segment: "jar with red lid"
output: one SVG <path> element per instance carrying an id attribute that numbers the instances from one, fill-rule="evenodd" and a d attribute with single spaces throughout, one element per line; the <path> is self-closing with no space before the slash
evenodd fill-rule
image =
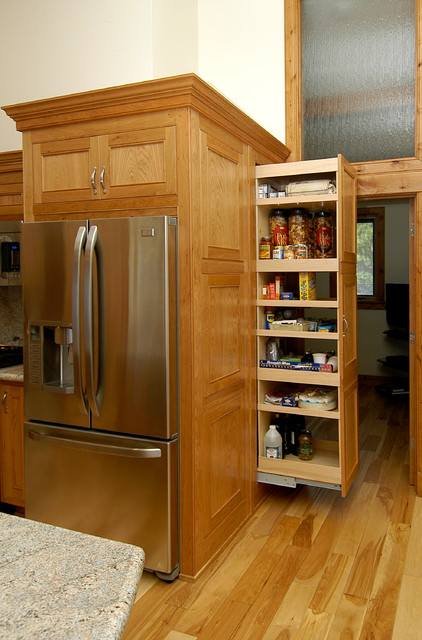
<path id="1" fill-rule="evenodd" d="M 272 258 L 273 250 L 273 244 L 269 236 L 263 236 L 260 241 L 259 246 L 259 258 L 260 260 L 265 259 L 270 259 Z"/>
<path id="2" fill-rule="evenodd" d="M 333 223 L 331 213 L 324 211 L 317 211 L 314 218 L 315 232 L 315 239 L 316 243 L 315 256 L 317 258 L 329 258 L 333 256 Z"/>

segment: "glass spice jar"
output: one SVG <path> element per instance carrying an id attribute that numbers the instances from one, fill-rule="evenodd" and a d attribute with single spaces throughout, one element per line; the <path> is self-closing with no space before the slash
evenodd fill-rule
<path id="1" fill-rule="evenodd" d="M 313 453 L 312 439 L 312 435 L 309 429 L 305 429 L 299 434 L 298 443 L 298 455 L 299 459 L 304 460 L 311 460 Z"/>
<path id="2" fill-rule="evenodd" d="M 316 242 L 315 255 L 316 258 L 328 258 L 333 256 L 333 228 L 332 217 L 329 212 L 320 211 L 315 214 L 314 222 L 315 228 L 315 238 Z"/>
<path id="3" fill-rule="evenodd" d="M 270 259 L 272 258 L 273 248 L 273 244 L 269 236 L 263 236 L 260 241 L 259 248 L 259 258 L 260 260 L 265 259 Z"/>

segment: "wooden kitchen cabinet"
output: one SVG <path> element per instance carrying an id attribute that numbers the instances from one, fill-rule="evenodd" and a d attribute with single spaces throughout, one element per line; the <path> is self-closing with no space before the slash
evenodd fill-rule
<path id="1" fill-rule="evenodd" d="M 255 318 L 252 292 L 255 286 L 255 251 L 254 172 L 256 164 L 283 162 L 288 156 L 287 148 L 197 76 L 191 74 L 5 107 L 23 133 L 25 220 L 72 219 L 91 217 L 168 214 L 178 218 L 178 252 L 180 435 L 180 538 L 181 574 L 195 577 L 216 555 L 253 512 L 265 491 L 256 483 L 256 411 Z M 96 169 L 96 195 L 90 182 L 94 165 Z M 104 164 L 105 195 L 98 181 Z"/>
<path id="2" fill-rule="evenodd" d="M 176 186 L 176 137 L 174 124 L 128 132 L 119 131 L 120 127 L 116 123 L 116 132 L 105 135 L 93 135 L 85 137 L 69 138 L 34 143 L 33 148 L 34 184 L 33 189 L 34 205 L 55 204 L 60 208 L 63 204 L 69 202 L 135 198 L 142 196 L 158 196 L 175 194 Z M 59 127 L 56 133 L 57 138 L 67 134 L 67 130 L 63 132 Z M 140 128 L 145 125 L 139 121 Z"/>
<path id="3" fill-rule="evenodd" d="M 24 449 L 23 426 L 24 422 L 23 411 L 23 385 L 5 384 L 0 384 L 0 443 L 1 447 L 0 474 L 0 493 L 1 501 L 7 503 L 22 507 L 24 506 Z"/>
<path id="4" fill-rule="evenodd" d="M 22 151 L 10 151 L 0 153 L 0 220 L 23 220 L 23 180 Z"/>
<path id="5" fill-rule="evenodd" d="M 330 159 L 289 163 L 256 167 L 257 193 L 260 185 L 269 185 L 282 197 L 261 197 L 257 199 L 257 246 L 261 237 L 270 235 L 270 217 L 281 211 L 285 218 L 299 210 L 311 230 L 309 237 L 311 250 L 317 231 L 309 221 L 314 213 L 323 210 L 332 220 L 332 249 L 329 257 L 310 256 L 306 259 L 261 259 L 257 261 L 257 330 L 258 478 L 260 482 L 293 487 L 300 483 L 332 487 L 341 490 L 342 496 L 346 495 L 359 468 L 357 393 L 356 201 L 354 171 L 342 156 Z M 280 459 L 266 458 L 264 448 L 264 436 L 277 414 L 291 421 L 299 416 L 302 424 L 318 434 L 314 439 L 312 460 L 301 460 L 291 453 Z M 278 340 L 285 356 L 290 352 L 302 355 L 306 352 L 334 352 L 338 359 L 338 370 L 331 372 L 294 369 L 282 364 L 283 356 L 276 364 L 267 360 L 266 344 L 271 339 Z M 319 388 L 335 392 L 338 406 L 333 410 L 322 410 L 320 406 L 283 406 L 268 402 L 268 395 L 275 397 L 274 392 L 292 398 L 306 389 L 314 390 Z M 335 185 L 335 193 L 283 195 L 287 184 L 294 182 L 306 183 L 317 180 L 330 182 Z M 315 274 L 316 288 L 316 299 L 299 299 L 299 273 Z M 276 276 L 283 278 L 285 295 L 295 293 L 295 299 L 263 299 L 263 288 L 275 281 Z M 270 328 L 266 327 L 265 310 L 271 308 L 283 323 L 285 315 L 303 318 L 302 330 L 294 331 L 294 325 L 270 324 Z M 310 322 L 328 315 L 328 322 L 333 324 L 334 330 L 327 332 L 315 331 Z"/>

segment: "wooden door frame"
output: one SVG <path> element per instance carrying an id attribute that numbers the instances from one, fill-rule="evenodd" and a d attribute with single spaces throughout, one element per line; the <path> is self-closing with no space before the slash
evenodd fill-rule
<path id="1" fill-rule="evenodd" d="M 411 239 L 411 247 L 410 256 L 411 262 L 409 276 L 413 275 L 414 295 L 411 305 L 411 319 L 414 323 L 415 343 L 410 346 L 410 366 L 414 392 L 410 394 L 410 434 L 411 440 L 410 463 L 410 483 L 415 484 L 417 495 L 422 496 L 422 188 L 422 0 L 415 0 L 416 45 L 415 66 L 416 73 L 415 152 L 414 157 L 370 162 L 352 163 L 357 175 L 357 200 L 389 198 L 405 198 L 410 200 L 410 220 L 413 216 L 414 235 Z M 301 0 L 284 0 L 285 28 L 285 97 L 286 119 L 286 144 L 290 151 L 288 161 L 297 161 L 302 159 L 302 98 L 301 75 Z"/>

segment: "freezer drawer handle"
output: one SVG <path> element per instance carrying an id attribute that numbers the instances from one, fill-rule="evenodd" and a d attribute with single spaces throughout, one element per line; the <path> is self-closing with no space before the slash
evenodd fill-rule
<path id="1" fill-rule="evenodd" d="M 92 442 L 88 442 L 70 438 L 67 436 L 64 437 L 51 435 L 31 429 L 28 436 L 33 440 L 41 440 L 51 442 L 57 445 L 67 447 L 106 454 L 124 456 L 122 457 L 143 458 L 160 458 L 162 453 L 160 448 L 149 448 L 127 447 L 122 447 Z"/>

